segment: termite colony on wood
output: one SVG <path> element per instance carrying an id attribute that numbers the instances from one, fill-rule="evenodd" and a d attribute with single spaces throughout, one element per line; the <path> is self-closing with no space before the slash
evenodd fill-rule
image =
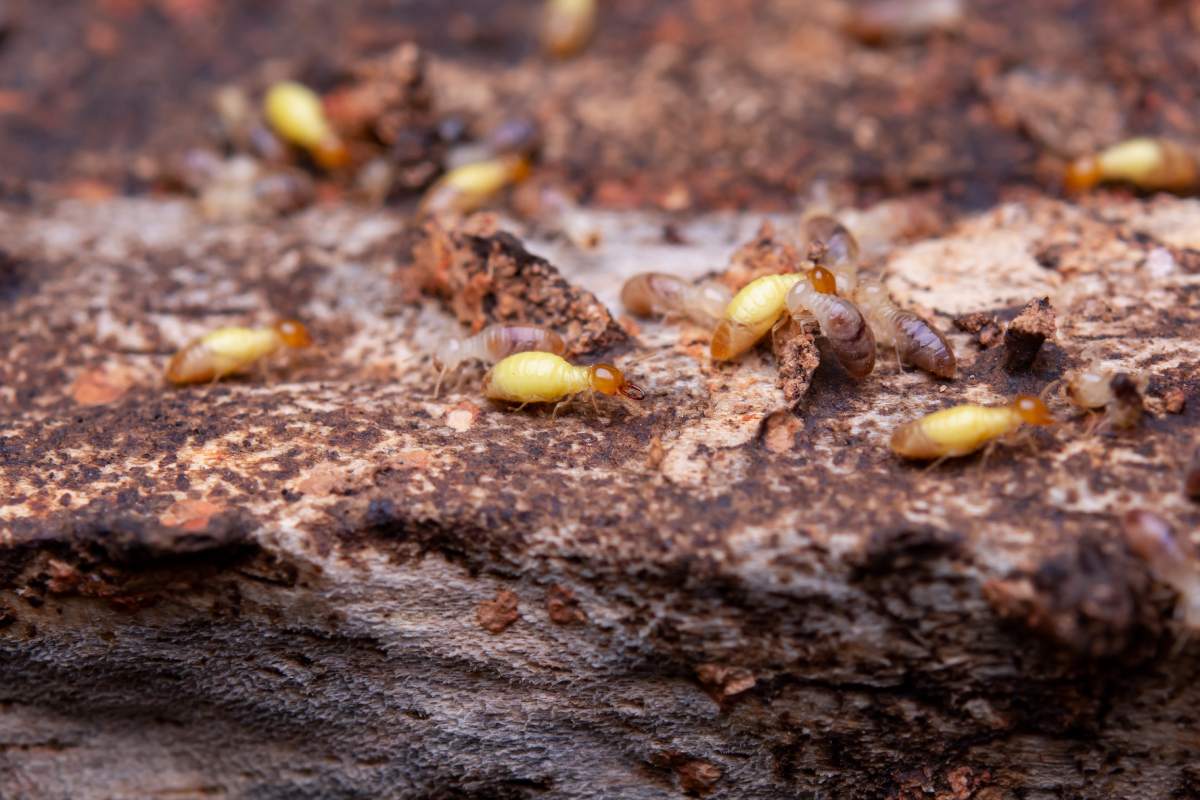
<path id="1" fill-rule="evenodd" d="M 407 42 L 384 54 L 338 65 L 334 84 L 317 88 L 294 79 L 249 78 L 244 85 L 225 85 L 213 94 L 211 116 L 202 129 L 208 136 L 165 159 L 148 158 L 138 166 L 139 176 L 165 188 L 195 195 L 205 216 L 225 221 L 274 217 L 301 209 L 321 197 L 346 196 L 377 206 L 392 200 L 418 199 L 421 214 L 470 213 L 490 203 L 528 177 L 541 149 L 541 133 L 532 113 L 520 114 L 489 126 L 476 125 L 460 111 L 438 114 L 427 78 L 426 60 L 418 46 Z M 597 0 L 545 0 L 527 27 L 549 59 L 567 59 L 581 54 L 597 35 L 601 13 Z"/>
<path id="2" fill-rule="evenodd" d="M 874 370 L 877 344 L 894 354 L 899 370 L 910 364 L 940 379 L 955 379 L 958 359 L 945 335 L 930 320 L 898 306 L 879 281 L 859 274 L 860 247 L 850 231 L 834 218 L 822 215 L 810 218 L 803 229 L 808 243 L 806 259 L 794 259 L 793 271 L 759 277 L 744 285 L 718 314 L 717 303 L 725 296 L 712 280 L 696 284 L 659 273 L 642 273 L 627 280 L 621 295 L 626 309 L 637 316 L 678 315 L 712 326 L 710 353 L 713 362 L 731 361 L 745 353 L 789 318 L 825 336 L 829 351 L 851 378 L 862 380 Z M 1028 426 L 1048 426 L 1056 421 L 1045 401 L 1050 390 L 1060 385 L 1068 402 L 1084 412 L 1103 411 L 1093 433 L 1106 426 L 1120 431 L 1136 427 L 1142 415 L 1146 379 L 1092 365 L 1073 371 L 1046 387 L 1041 397 L 1020 395 L 1002 406 L 962 404 L 934 412 L 897 428 L 891 439 L 891 450 L 903 459 L 935 461 L 971 454 Z"/>

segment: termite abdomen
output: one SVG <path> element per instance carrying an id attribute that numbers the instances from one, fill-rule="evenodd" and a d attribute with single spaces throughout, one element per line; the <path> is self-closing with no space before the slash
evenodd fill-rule
<path id="1" fill-rule="evenodd" d="M 951 379 L 956 376 L 956 358 L 950 345 L 942 334 L 919 315 L 906 311 L 901 311 L 894 319 L 894 324 L 897 331 L 896 343 L 901 359 L 937 376 Z"/>

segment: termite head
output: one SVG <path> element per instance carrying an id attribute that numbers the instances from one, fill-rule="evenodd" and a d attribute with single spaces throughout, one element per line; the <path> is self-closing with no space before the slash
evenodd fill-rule
<path id="1" fill-rule="evenodd" d="M 1028 395 L 1018 395 L 1013 401 L 1011 407 L 1024 423 L 1032 425 L 1050 425 L 1056 421 L 1043 401 L 1039 397 Z"/>
<path id="2" fill-rule="evenodd" d="M 304 324 L 295 320 L 282 320 L 274 324 L 273 328 L 285 345 L 290 348 L 305 348 L 312 345 L 312 340 Z"/>
<path id="3" fill-rule="evenodd" d="M 612 364 L 603 363 L 589 367 L 589 381 L 592 389 L 606 395 L 614 395 L 618 394 L 633 400 L 643 400 L 646 393 L 638 386 L 626 380 L 621 370 Z"/>
<path id="4" fill-rule="evenodd" d="M 1086 191 L 1096 186 L 1101 180 L 1101 166 L 1099 161 L 1093 154 L 1077 158 L 1068 165 L 1064 179 L 1067 190 L 1074 193 Z"/>
<path id="5" fill-rule="evenodd" d="M 832 272 L 822 266 L 816 266 L 808 271 L 808 279 L 815 290 L 824 294 L 837 294 L 837 288 L 836 279 Z"/>

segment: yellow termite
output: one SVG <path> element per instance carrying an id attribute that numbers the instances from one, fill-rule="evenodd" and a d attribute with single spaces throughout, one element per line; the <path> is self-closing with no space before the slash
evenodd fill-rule
<path id="1" fill-rule="evenodd" d="M 485 381 L 485 396 L 490 399 L 524 404 L 531 403 L 557 402 L 584 392 L 595 393 L 624 396 L 633 400 L 643 400 L 646 394 L 640 387 L 626 380 L 624 374 L 614 365 L 605 363 L 587 366 L 573 365 L 557 354 L 534 351 L 528 351 L 508 356 L 493 367 Z"/>
<path id="2" fill-rule="evenodd" d="M 1200 181 L 1200 168 L 1194 155 L 1179 144 L 1168 140 L 1148 137 L 1136 137 L 1114 145 L 1097 154 L 1080 157 L 1068 166 L 1065 177 L 1067 190 L 1074 192 L 1087 191 L 1102 182 L 1126 182 L 1148 191 L 1161 190 L 1181 192 L 1195 188 Z"/>
<path id="3" fill-rule="evenodd" d="M 943 409 L 902 425 L 893 432 L 890 445 L 893 452 L 904 458 L 919 460 L 931 460 L 962 456 L 975 452 L 990 442 L 1016 431 L 1023 425 L 1048 425 L 1056 422 L 1041 399 L 1035 396 L 1019 395 L 1010 404 L 1002 406 L 986 406 L 966 404 Z"/>
<path id="4" fill-rule="evenodd" d="M 725 310 L 724 317 L 714 330 L 711 343 L 711 355 L 714 360 L 731 360 L 753 347 L 775 324 L 787 310 L 786 300 L 789 292 L 797 283 L 806 277 L 800 273 L 789 273 L 761 277 L 751 282 L 735 295 Z"/>
<path id="5" fill-rule="evenodd" d="M 166 380 L 175 384 L 189 384 L 216 381 L 225 376 L 245 371 L 256 363 L 284 348 L 303 348 L 311 345 L 311 339 L 304 324 L 293 320 L 286 320 L 265 328 L 231 327 L 220 328 L 190 342 L 172 357 L 165 371 Z"/>
<path id="6" fill-rule="evenodd" d="M 524 180 L 530 172 L 529 160 L 522 155 L 504 155 L 482 161 L 462 165 L 446 173 L 427 190 L 420 204 L 420 212 L 427 214 L 454 212 L 464 214 L 472 212 L 480 208 L 506 187 Z"/>
<path id="7" fill-rule="evenodd" d="M 541 39 L 543 48 L 547 54 L 560 58 L 565 58 L 575 55 L 584 49 L 595 33 L 598 12 L 597 0 L 546 0 L 542 13 Z"/>
<path id="8" fill-rule="evenodd" d="M 268 91 L 264 100 L 264 113 L 269 124 L 276 133 L 289 142 L 306 150 L 321 167 L 332 169 L 343 166 L 348 162 L 349 156 L 346 147 L 329 122 L 319 96 L 310 89 L 296 82 L 284 81 L 273 85 Z"/>

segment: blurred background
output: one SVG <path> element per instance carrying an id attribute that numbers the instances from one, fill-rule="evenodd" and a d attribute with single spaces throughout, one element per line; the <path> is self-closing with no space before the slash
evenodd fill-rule
<path id="1" fill-rule="evenodd" d="M 612 208 L 780 210 L 798 207 L 815 193 L 856 204 L 915 189 L 937 191 L 949 203 L 969 208 L 989 206 L 1010 189 L 1041 187 L 1057 191 L 1065 161 L 1134 134 L 1163 135 L 1187 144 L 1198 140 L 1194 108 L 1200 70 L 1200 3 L 1187 0 L 897 0 L 851 3 L 834 0 L 601 0 L 592 33 L 572 53 L 551 54 L 542 39 L 547 4 L 534 0 L 0 0 L 0 186 L 10 199 L 41 185 L 75 197 L 197 188 L 176 161 L 191 148 L 210 148 L 223 157 L 238 149 L 214 100 L 223 88 L 236 88 L 254 109 L 273 80 L 298 79 L 330 101 L 330 96 L 365 83 L 408 88 L 380 103 L 364 135 L 362 118 L 335 117 L 334 123 L 362 140 L 349 165 L 332 171 L 299 164 L 318 183 L 304 190 L 321 199 L 362 198 L 396 204 L 414 203 L 436 176 L 521 123 L 536 131 L 535 174 L 579 203 Z"/>

